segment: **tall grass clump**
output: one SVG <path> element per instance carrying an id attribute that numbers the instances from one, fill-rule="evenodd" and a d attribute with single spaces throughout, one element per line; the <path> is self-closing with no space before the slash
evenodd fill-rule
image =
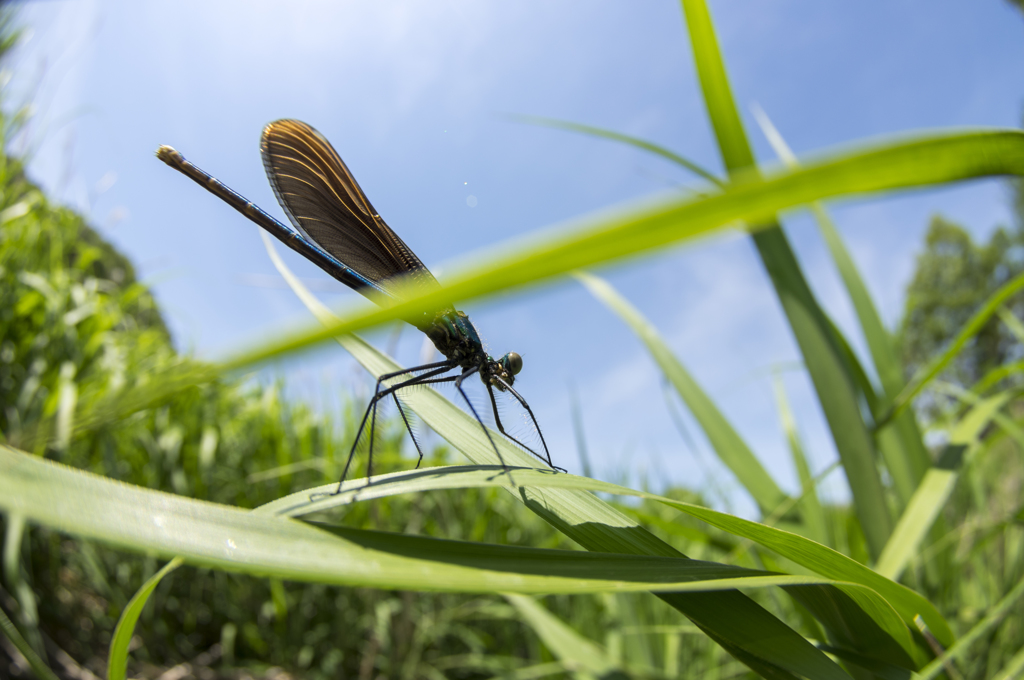
<path id="1" fill-rule="evenodd" d="M 19 160 L 3 155 L 0 204 L 0 395 L 0 506 L 5 534 L 0 628 L 17 674 L 74 675 L 82 664 L 111 678 L 159 674 L 170 664 L 187 663 L 184 673 L 230 676 L 242 668 L 271 678 L 277 665 L 309 677 L 541 677 L 545 675 L 699 677 L 757 674 L 767 678 L 1007 677 L 1022 668 L 1024 572 L 1019 497 L 1021 435 L 1015 364 L 982 385 L 952 386 L 957 402 L 929 423 L 942 445 L 927 447 L 913 405 L 994 317 L 1020 326 L 1012 311 L 1024 281 L 1018 274 L 991 291 L 937 353 L 909 375 L 821 201 L 994 176 L 1024 176 L 1024 134 L 1013 130 L 933 132 L 796 161 L 764 115 L 760 123 L 788 167 L 766 174 L 758 169 L 737 111 L 707 8 L 701 0 L 684 0 L 682 6 L 708 111 L 728 176 L 719 177 L 643 139 L 561 123 L 673 158 L 708 182 L 703 193 L 635 206 L 484 256 L 450 276 L 442 293 L 416 296 L 389 309 L 331 313 L 302 288 L 267 244 L 269 255 L 321 325 L 295 329 L 215 366 L 174 353 L 156 305 L 124 259 L 73 213 L 53 206 L 24 176 Z M 399 454 L 400 424 L 384 429 L 383 475 L 347 482 L 341 495 L 326 497 L 353 432 L 351 416 L 328 419 L 239 373 L 333 337 L 375 376 L 399 366 L 351 333 L 451 299 L 465 300 L 572 274 L 636 332 L 723 462 L 758 505 L 760 523 L 709 510 L 697 494 L 671 490 L 662 496 L 545 469 L 495 434 L 507 471 L 474 420 L 430 389 L 409 394 L 409 407 L 447 442 L 421 470 L 410 470 Z M 852 497 L 847 507 L 823 502 L 797 435 L 801 414 L 791 412 L 780 388 L 780 410 L 802 486 L 798 495 L 787 494 L 648 321 L 604 280 L 581 270 L 741 224 L 749 231 L 782 306 L 829 427 Z M 820 306 L 779 224 L 778 212 L 802 206 L 813 211 L 855 308 L 869 354 L 861 357 Z M 638 500 L 611 504 L 592 492 Z M 470 464 L 444 465 L 458 451 Z"/>

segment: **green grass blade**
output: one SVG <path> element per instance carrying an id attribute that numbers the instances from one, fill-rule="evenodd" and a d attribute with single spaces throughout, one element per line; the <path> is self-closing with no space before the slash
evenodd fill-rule
<path id="1" fill-rule="evenodd" d="M 38 655 L 29 643 L 21 634 L 2 609 L 0 609 L 0 631 L 11 643 L 25 659 L 36 676 L 40 680 L 59 680 L 57 676 Z"/>
<path id="2" fill-rule="evenodd" d="M 679 537 L 691 543 L 708 545 L 723 553 L 727 554 L 737 549 L 737 543 L 726 537 L 722 537 L 700 528 L 678 523 L 632 507 L 619 505 L 621 511 L 643 523 L 647 526 L 656 528 L 661 533 Z"/>
<path id="3" fill-rule="evenodd" d="M 505 594 L 505 598 L 516 608 L 522 618 L 537 634 L 544 644 L 566 669 L 588 677 L 603 677 L 617 669 L 600 646 L 578 633 L 556 617 L 532 598 L 523 595 Z"/>
<path id="4" fill-rule="evenodd" d="M 890 402 L 895 399 L 905 384 L 901 362 L 898 357 L 891 336 L 885 327 L 857 267 L 845 246 L 831 217 L 820 202 L 812 202 L 810 207 L 852 303 L 886 397 Z M 929 456 L 913 413 L 908 412 L 900 416 L 895 425 L 881 431 L 878 443 L 900 498 L 901 506 L 905 507 L 929 465 Z M 760 107 L 755 107 L 754 112 L 762 131 L 783 163 L 789 167 L 799 167 L 799 163 L 782 136 Z"/>
<path id="5" fill-rule="evenodd" d="M 997 312 L 1000 319 L 1016 338 L 1019 343 L 1024 343 L 1024 323 L 1013 314 L 1013 312 L 1005 307 L 1001 307 Z"/>
<path id="6" fill-rule="evenodd" d="M 128 485 L 0 446 L 0 511 L 24 513 L 25 519 L 74 536 L 99 541 L 121 548 L 166 557 L 177 557 L 190 564 L 289 580 L 394 589 L 460 592 L 580 593 L 657 590 L 677 591 L 822 583 L 818 577 L 773 575 L 737 567 L 675 557 L 622 555 L 490 545 L 306 524 L 262 510 L 248 511 Z M 494 469 L 484 473 L 493 479 Z"/>
<path id="7" fill-rule="evenodd" d="M 646 250 L 705 235 L 739 220 L 757 226 L 780 210 L 824 198 L 910 188 L 979 177 L 1008 174 L 1024 175 L 1024 134 L 1017 131 L 974 131 L 936 134 L 896 141 L 864 150 L 850 151 L 767 178 L 747 177 L 715 195 L 696 200 L 674 199 L 611 212 L 582 221 L 576 228 L 552 231 L 527 243 L 498 245 L 489 253 L 473 256 L 446 282 L 444 292 L 429 295 L 409 294 L 408 301 L 385 310 L 365 306 L 353 308 L 328 326 L 310 326 L 282 334 L 234 356 L 217 367 L 189 363 L 152 374 L 148 380 L 76 413 L 74 433 L 80 433 L 152 406 L 181 391 L 215 379 L 225 371 L 240 369 L 299 351 L 340 334 L 354 332 L 454 300 L 467 300 L 534 283 L 577 269 L 638 254 Z M 45 426 L 40 436 L 48 436 Z"/>
<path id="8" fill-rule="evenodd" d="M 724 163 L 730 175 L 754 168 L 756 164 L 740 119 L 708 9 L 703 0 L 681 0 L 694 56 L 694 60 L 708 113 Z"/>
<path id="9" fill-rule="evenodd" d="M 668 378 L 703 430 L 718 458 L 729 468 L 758 505 L 763 515 L 769 514 L 786 501 L 786 496 L 747 445 L 706 393 L 667 346 L 654 327 L 642 314 L 603 279 L 584 272 L 578 272 L 574 275 L 590 292 L 628 325 L 645 345 L 664 375 Z"/>
<path id="10" fill-rule="evenodd" d="M 840 358 L 845 362 L 845 366 L 853 382 L 855 392 L 858 398 L 863 398 L 870 412 L 873 413 L 879 408 L 880 400 L 873 385 L 856 354 L 845 337 L 829 315 L 825 315 L 826 321 L 837 346 Z"/>
<path id="11" fill-rule="evenodd" d="M 726 184 L 719 178 L 698 164 L 663 147 L 642 139 L 605 129 L 577 123 L 544 117 L 528 116 L 513 116 L 515 120 L 530 124 L 566 130 L 620 142 L 649 152 L 666 159 L 686 169 L 716 186 L 722 187 Z"/>
<path id="12" fill-rule="evenodd" d="M 880 594 L 899 614 L 905 626 L 909 626 L 916 615 L 921 615 L 942 643 L 947 644 L 953 640 L 949 626 L 933 606 L 919 594 L 882 576 L 852 559 L 802 536 L 699 506 L 597 480 L 566 474 L 551 474 L 548 470 L 514 469 L 517 484 L 550 491 L 557 489 L 598 491 L 653 500 L 675 508 L 734 535 L 751 540 L 797 563 L 815 573 L 839 582 L 858 584 Z M 349 502 L 431 490 L 488 486 L 503 487 L 507 485 L 500 466 L 470 467 L 450 467 L 392 473 L 376 477 L 368 487 L 365 480 L 348 480 L 341 494 L 309 502 L 310 494 L 327 493 L 335 487 L 327 485 L 287 496 L 260 508 L 260 512 L 301 516 L 345 505 Z"/>
<path id="13" fill-rule="evenodd" d="M 149 597 L 164 577 L 172 571 L 184 563 L 180 558 L 174 558 L 143 584 L 131 599 L 119 619 L 109 646 L 107 676 L 108 680 L 124 680 L 126 676 L 128 655 L 135 626 Z"/>
<path id="14" fill-rule="evenodd" d="M 808 538 L 824 545 L 831 546 L 828 532 L 827 519 L 817 493 L 816 481 L 810 469 L 789 404 L 781 375 L 776 374 L 774 384 L 781 423 L 787 439 L 801 486 L 800 515 Z"/>
<path id="15" fill-rule="evenodd" d="M 937 465 L 928 471 L 900 518 L 892 535 L 875 566 L 876 571 L 887 578 L 899 579 L 907 565 L 917 556 L 921 543 L 948 499 L 957 478 L 957 466 L 946 466 L 940 461 Z"/>
<path id="16" fill-rule="evenodd" d="M 27 526 L 25 517 L 18 513 L 11 513 L 6 521 L 2 556 L 4 581 L 17 603 L 22 634 L 45 664 L 47 660 L 39 627 L 39 617 L 36 593 L 24 577 L 22 568 L 23 546 L 27 544 L 25 533 Z"/>
<path id="17" fill-rule="evenodd" d="M 973 645 L 986 636 L 1008 616 L 1016 605 L 1024 598 L 1024 579 L 1021 579 L 999 602 L 988 611 L 983 619 L 957 641 L 955 645 L 947 649 L 945 654 L 931 662 L 928 666 L 924 668 L 916 678 L 920 680 L 930 680 L 937 677 L 945 671 L 945 663 L 963 658 L 968 653 Z"/>
<path id="18" fill-rule="evenodd" d="M 877 557 L 890 533 L 892 524 L 880 475 L 876 465 L 873 439 L 863 419 L 857 397 L 857 386 L 835 330 L 818 304 L 776 217 L 772 215 L 763 217 L 764 227 L 754 235 L 754 241 L 799 346 L 844 468 L 858 517 L 870 550 Z M 703 0 L 682 0 L 697 69 L 709 114 L 723 160 L 731 177 L 758 172 L 734 99 L 707 6 Z"/>
<path id="19" fill-rule="evenodd" d="M 874 588 L 850 582 L 834 582 L 811 576 L 768 575 L 736 567 L 674 557 L 593 553 L 488 545 L 333 527 L 315 527 L 272 514 L 267 508 L 252 512 L 127 485 L 0 446 L 0 508 L 65 533 L 155 555 L 178 556 L 190 564 L 290 580 L 388 588 L 464 592 L 574 593 L 654 590 L 686 595 L 729 595 L 733 591 L 703 592 L 709 589 L 770 586 L 837 587 L 852 598 L 876 622 L 888 631 L 903 623 L 887 603 Z M 738 646 L 739 652 L 772 664 L 776 655 L 785 667 L 809 676 L 844 677 L 840 670 L 803 650 L 803 638 L 779 635 L 742 611 L 725 643 Z M 473 479 L 480 486 L 505 484 L 499 469 L 462 472 L 418 471 L 403 474 L 422 478 L 425 473 L 449 484 Z M 632 491 L 592 480 L 519 469 L 532 483 L 593 485 L 602 490 Z"/>
<path id="20" fill-rule="evenodd" d="M 775 229 L 755 235 L 759 250 L 772 278 L 798 344 L 840 457 L 853 498 L 856 513 L 872 554 L 880 552 L 892 528 L 885 492 L 877 466 L 873 439 L 864 422 L 858 396 L 864 392 L 858 388 L 855 375 L 850 369 L 851 363 L 843 348 L 845 343 L 834 331 L 826 316 L 818 305 L 781 230 Z"/>
<path id="21" fill-rule="evenodd" d="M 476 254 L 444 282 L 444 291 L 425 295 L 411 290 L 406 301 L 384 310 L 365 306 L 347 313 L 327 327 L 306 328 L 286 334 L 237 355 L 222 364 L 224 371 L 245 367 L 291 353 L 342 334 L 361 330 L 454 300 L 464 301 L 522 286 L 593 265 L 629 257 L 651 249 L 704 235 L 743 220 L 755 228 L 780 210 L 824 198 L 916 187 L 977 177 L 1010 174 L 1024 175 L 1024 134 L 1014 130 L 941 134 L 889 143 L 876 148 L 847 153 L 767 178 L 744 177 L 718 194 L 694 200 L 674 199 L 606 213 L 589 219 L 574 228 L 553 231 L 522 244 L 501 244 L 488 253 Z"/>
<path id="22" fill-rule="evenodd" d="M 889 542 L 875 566 L 875 570 L 881 575 L 894 580 L 899 578 L 906 567 L 919 552 L 920 545 L 946 503 L 958 477 L 961 463 L 967 449 L 975 444 L 983 431 L 1005 405 L 1012 395 L 1006 392 L 979 402 L 964 416 L 951 433 L 949 443 L 937 462 L 926 474 L 899 521 Z"/>
<path id="23" fill-rule="evenodd" d="M 1018 680 L 1024 676 L 1024 649 L 1022 649 L 1013 656 L 992 680 Z"/>
<path id="24" fill-rule="evenodd" d="M 1009 376 L 1021 373 L 1024 373 L 1024 361 L 1020 361 L 995 367 L 987 372 L 978 382 L 971 386 L 971 391 L 979 395 L 983 395 L 990 389 Z"/>
<path id="25" fill-rule="evenodd" d="M 852 303 L 884 390 L 891 401 L 904 386 L 901 364 L 897 356 L 889 334 L 884 325 L 857 267 L 842 240 L 834 223 L 823 205 L 814 201 L 810 207 Z M 753 111 L 763 133 L 780 159 L 787 167 L 798 168 L 800 164 L 784 139 L 764 112 L 758 106 Z"/>

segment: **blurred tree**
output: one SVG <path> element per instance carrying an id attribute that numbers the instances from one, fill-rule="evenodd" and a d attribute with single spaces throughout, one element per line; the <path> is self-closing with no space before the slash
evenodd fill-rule
<path id="1" fill-rule="evenodd" d="M 915 274 L 908 288 L 905 313 L 900 332 L 900 344 L 907 373 L 911 375 L 940 352 L 996 289 L 1024 270 L 1024 231 L 1019 227 L 1013 230 L 998 228 L 986 244 L 977 244 L 964 228 L 937 215 L 932 220 L 925 241 L 925 250 L 918 256 Z M 991 369 L 1021 357 L 1024 346 L 1002 320 L 995 316 L 978 334 L 945 373 L 944 379 L 969 388 Z M 1024 298 L 1018 297 L 1008 306 L 1018 318 L 1024 313 Z M 1017 203 L 1020 208 L 1021 195 L 1018 191 Z"/>

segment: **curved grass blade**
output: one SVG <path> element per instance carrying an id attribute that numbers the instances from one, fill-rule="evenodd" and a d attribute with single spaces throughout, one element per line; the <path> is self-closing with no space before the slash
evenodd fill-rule
<path id="1" fill-rule="evenodd" d="M 1016 338 L 1019 343 L 1024 343 L 1024 323 L 1014 315 L 1010 309 L 1004 307 L 996 311 L 1000 319 Z"/>
<path id="2" fill-rule="evenodd" d="M 147 601 L 152 593 L 166 575 L 183 564 L 183 560 L 179 558 L 174 558 L 144 583 L 131 599 L 119 619 L 112 638 L 108 652 L 108 661 L 107 676 L 108 680 L 122 680 L 126 677 L 128 653 L 135 626 Z"/>
<path id="3" fill-rule="evenodd" d="M 496 246 L 490 253 L 474 255 L 467 265 L 445 280 L 443 292 L 420 294 L 410 291 L 405 301 L 387 309 L 363 308 L 351 312 L 325 328 L 308 328 L 284 335 L 231 358 L 221 365 L 222 370 L 231 370 L 259 363 L 325 341 L 339 334 L 353 332 L 431 308 L 450 299 L 463 301 L 522 286 L 592 265 L 636 255 L 649 249 L 708 234 L 741 220 L 756 228 L 780 210 L 825 198 L 909 188 L 985 176 L 1024 173 L 1024 133 L 1010 130 L 941 134 L 889 143 L 872 149 L 847 153 L 767 178 L 748 175 L 738 179 L 720 193 L 695 200 L 674 199 L 606 213 L 587 220 L 575 228 L 551 232 L 542 240 Z"/>
<path id="4" fill-rule="evenodd" d="M 753 238 L 799 346 L 844 468 L 862 530 L 873 556 L 880 554 L 891 531 L 891 521 L 884 489 L 876 463 L 873 439 L 863 419 L 857 397 L 857 386 L 835 331 L 818 303 L 774 214 L 761 217 L 764 224 Z M 696 66 L 708 111 L 724 163 L 731 177 L 757 173 L 756 163 L 736 106 L 705 0 L 682 0 Z"/>
<path id="5" fill-rule="evenodd" d="M 631 146 L 644 150 L 666 159 L 686 169 L 718 187 L 724 187 L 726 183 L 712 173 L 696 163 L 666 148 L 636 137 L 597 127 L 551 118 L 532 116 L 514 115 L 513 119 L 525 123 L 535 125 L 567 130 L 624 143 Z"/>
<path id="6" fill-rule="evenodd" d="M 751 175 L 737 180 L 719 194 L 695 200 L 678 199 L 637 205 L 583 220 L 574 229 L 554 231 L 525 243 L 500 245 L 487 254 L 477 255 L 445 282 L 444 293 L 410 294 L 404 303 L 385 309 L 365 306 L 354 308 L 326 327 L 310 326 L 283 334 L 231 357 L 217 367 L 189 365 L 152 373 L 149 381 L 76 415 L 75 434 L 150 407 L 173 394 L 217 378 L 223 372 L 241 369 L 301 350 L 344 333 L 350 333 L 432 308 L 451 299 L 463 301 L 534 283 L 577 269 L 632 256 L 653 248 L 705 235 L 743 220 L 755 229 L 779 210 L 831 197 L 897 190 L 974 178 L 1009 174 L 1024 175 L 1024 134 L 1016 130 L 943 133 L 895 141 L 864 150 L 847 151 L 765 179 Z"/>
<path id="7" fill-rule="evenodd" d="M 768 515 L 788 499 L 755 455 L 701 387 L 667 346 L 650 322 L 606 281 L 587 272 L 575 272 L 575 276 L 591 293 L 628 325 L 644 344 L 664 375 L 668 378 L 703 430 L 717 456 L 732 472 L 757 503 L 762 515 Z"/>
<path id="8" fill-rule="evenodd" d="M 78 537 L 96 540 L 121 548 L 168 557 L 177 556 L 189 564 L 290 580 L 398 589 L 458 592 L 580 593 L 657 590 L 689 591 L 822 583 L 818 577 L 779 575 L 678 557 L 623 555 L 491 545 L 308 524 L 275 515 L 265 509 L 248 511 L 124 484 L 0 445 L 0 510 L 23 513 L 26 519 Z M 496 483 L 494 469 L 483 471 Z"/>
<path id="9" fill-rule="evenodd" d="M 27 519 L 69 534 L 155 555 L 177 556 L 191 564 L 289 580 L 387 588 L 461 592 L 580 593 L 653 590 L 673 594 L 729 595 L 735 587 L 821 586 L 838 588 L 859 606 L 855 613 L 862 611 L 885 630 L 897 633 L 906 627 L 887 601 L 871 586 L 807 576 L 772 575 L 736 567 L 667 556 L 608 554 L 487 545 L 336 527 L 317 527 L 273 515 L 267 507 L 250 512 L 123 484 L 0 446 L 0 510 L 23 513 Z M 772 648 L 786 665 L 813 677 L 845 677 L 838 668 L 817 663 L 792 642 L 759 626 L 740 630 L 752 636 L 737 652 L 772 663 Z M 566 484 L 568 476 L 521 469 L 533 482 Z M 498 485 L 500 469 L 465 472 L 462 479 L 475 474 L 479 485 Z M 576 477 L 575 483 L 612 491 L 616 486 Z M 458 475 L 435 470 L 430 473 L 449 482 Z"/>
<path id="10" fill-rule="evenodd" d="M 527 488 L 552 490 L 557 489 L 589 490 L 653 500 L 682 511 L 731 534 L 749 539 L 818 574 L 838 582 L 859 584 L 879 594 L 898 612 L 906 631 L 916 615 L 922 616 L 941 642 L 948 645 L 954 639 L 949 626 L 935 608 L 921 595 L 880 575 L 871 569 L 836 551 L 795 534 L 699 506 L 593 479 L 524 468 L 515 470 L 517 482 Z M 478 467 L 452 466 L 393 473 L 376 477 L 368 486 L 364 479 L 346 482 L 343 492 L 337 496 L 310 502 L 308 496 L 334 488 L 328 485 L 296 493 L 262 506 L 258 511 L 297 517 L 345 505 L 350 502 L 429 490 L 506 485 L 499 475 L 500 465 Z"/>

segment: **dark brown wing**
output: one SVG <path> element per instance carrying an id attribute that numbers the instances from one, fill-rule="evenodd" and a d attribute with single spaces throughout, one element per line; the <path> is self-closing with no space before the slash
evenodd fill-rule
<path id="1" fill-rule="evenodd" d="M 300 121 L 284 119 L 268 124 L 263 130 L 261 152 L 267 174 L 278 199 L 294 226 L 342 263 L 397 297 L 394 284 L 400 280 L 430 289 L 440 288 L 438 282 L 420 260 L 379 216 L 340 157 L 327 140 L 312 127 Z"/>

